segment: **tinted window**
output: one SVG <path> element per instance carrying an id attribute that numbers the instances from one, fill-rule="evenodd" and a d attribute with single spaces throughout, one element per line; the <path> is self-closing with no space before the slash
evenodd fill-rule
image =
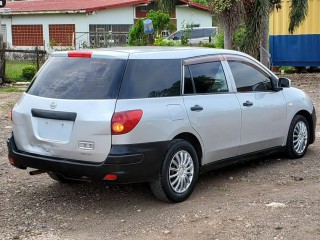
<path id="1" fill-rule="evenodd" d="M 181 37 L 181 32 L 179 31 L 169 36 L 168 39 L 179 40 Z"/>
<path id="2" fill-rule="evenodd" d="M 227 92 L 228 90 L 227 84 L 224 72 L 222 66 L 220 62 L 211 62 L 207 63 L 203 63 L 191 65 L 189 67 L 191 74 L 195 87 L 196 93 L 210 93 Z"/>
<path id="3" fill-rule="evenodd" d="M 193 39 L 196 38 L 201 38 L 205 36 L 203 34 L 204 30 L 202 29 L 193 29 L 191 32 L 191 36 L 189 37 Z"/>
<path id="4" fill-rule="evenodd" d="M 27 92 L 32 95 L 49 98 L 68 99 L 108 99 L 117 98 L 123 74 L 125 68 L 126 60 L 110 60 L 104 59 L 82 58 L 52 57 L 40 72 L 30 87 Z"/>
<path id="5" fill-rule="evenodd" d="M 208 28 L 210 29 L 204 29 L 204 35 L 205 37 L 209 37 L 213 35 L 213 36 L 217 34 L 214 33 L 212 32 L 216 30 L 212 28 L 213 29 Z"/>
<path id="6" fill-rule="evenodd" d="M 255 68 L 243 62 L 229 61 L 229 65 L 231 69 L 235 82 L 237 89 L 238 92 L 257 91 L 267 91 L 272 90 L 272 86 L 270 78 L 266 75 Z"/>
<path id="7" fill-rule="evenodd" d="M 124 99 L 141 98 L 166 97 L 171 96 L 180 96 L 181 76 L 181 60 L 171 59 L 164 59 L 156 60 L 148 59 L 146 60 L 129 60 L 125 73 L 122 86 L 120 92 L 120 98 Z"/>

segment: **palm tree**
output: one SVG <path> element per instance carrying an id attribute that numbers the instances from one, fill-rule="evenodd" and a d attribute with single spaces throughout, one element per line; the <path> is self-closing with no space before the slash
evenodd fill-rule
<path id="1" fill-rule="evenodd" d="M 281 0 L 236 0 L 208 0 L 208 3 L 214 14 L 216 14 L 222 25 L 224 30 L 225 46 L 226 49 L 232 49 L 232 39 L 234 32 L 241 22 L 244 21 L 246 27 L 247 35 L 244 41 L 244 48 L 243 50 L 253 56 L 257 57 L 260 44 L 268 52 L 262 51 L 261 56 L 262 61 L 266 66 L 268 61 L 269 37 L 269 14 L 276 8 L 277 10 L 281 8 Z M 308 11 L 308 0 L 292 0 L 290 7 L 289 20 L 289 32 L 291 33 L 302 23 L 306 16 Z"/>

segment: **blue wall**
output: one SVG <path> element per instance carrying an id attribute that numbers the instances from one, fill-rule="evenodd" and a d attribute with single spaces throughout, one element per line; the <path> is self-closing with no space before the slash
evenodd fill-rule
<path id="1" fill-rule="evenodd" d="M 270 49 L 272 65 L 275 66 L 320 66 L 320 34 L 308 34 L 304 35 L 282 35 L 270 36 Z"/>

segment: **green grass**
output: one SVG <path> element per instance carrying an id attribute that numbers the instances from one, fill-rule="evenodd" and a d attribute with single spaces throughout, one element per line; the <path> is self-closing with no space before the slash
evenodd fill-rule
<path id="1" fill-rule="evenodd" d="M 0 94 L 3 93 L 19 92 L 24 92 L 24 91 L 15 87 L 11 86 L 3 86 L 5 87 L 0 87 Z"/>
<path id="2" fill-rule="evenodd" d="M 35 65 L 33 63 L 29 62 L 10 61 L 7 61 L 6 64 L 5 74 L 7 79 L 13 82 L 22 82 L 29 81 L 22 77 L 22 69 L 27 66 L 31 65 Z"/>

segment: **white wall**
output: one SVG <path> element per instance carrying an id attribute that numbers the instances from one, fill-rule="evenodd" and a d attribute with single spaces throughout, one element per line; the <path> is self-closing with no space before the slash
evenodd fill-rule
<path id="1" fill-rule="evenodd" d="M 64 14 L 20 15 L 2 16 L 1 23 L 6 24 L 7 42 L 12 48 L 12 38 L 11 25 L 30 25 L 43 24 L 43 32 L 45 44 L 44 48 L 49 51 L 49 24 L 75 24 L 76 32 L 89 32 L 89 24 L 134 24 L 135 7 L 131 6 L 128 7 L 125 7 L 98 11 L 93 14 Z M 187 25 L 188 24 L 200 24 L 200 27 L 212 27 L 212 18 L 210 13 L 205 11 L 199 10 L 185 6 L 177 6 L 176 10 L 177 26 L 178 30 Z M 84 35 L 82 38 L 78 39 L 78 41 L 87 41 L 88 37 Z M 33 48 L 35 47 L 22 46 L 17 48 Z"/>
<path id="2" fill-rule="evenodd" d="M 89 15 L 84 13 L 80 14 L 53 14 L 31 15 L 21 15 L 3 16 L 1 22 L 2 24 L 6 24 L 7 34 L 7 41 L 10 46 L 12 46 L 12 38 L 11 25 L 32 25 L 43 24 L 43 34 L 45 42 L 45 49 L 48 50 L 49 44 L 49 24 L 75 24 L 76 32 L 89 32 L 89 24 L 134 24 L 134 6 L 129 6 L 131 7 L 127 7 L 112 9 L 102 10 Z M 85 35 L 82 39 L 88 39 Z M 27 48 L 28 46 L 23 47 L 18 48 Z"/>
<path id="3" fill-rule="evenodd" d="M 208 12 L 192 8 L 185 6 L 177 6 L 176 9 L 177 26 L 177 30 L 179 30 L 182 28 L 186 27 L 187 24 L 200 24 L 200 27 L 212 27 L 212 15 Z"/>

